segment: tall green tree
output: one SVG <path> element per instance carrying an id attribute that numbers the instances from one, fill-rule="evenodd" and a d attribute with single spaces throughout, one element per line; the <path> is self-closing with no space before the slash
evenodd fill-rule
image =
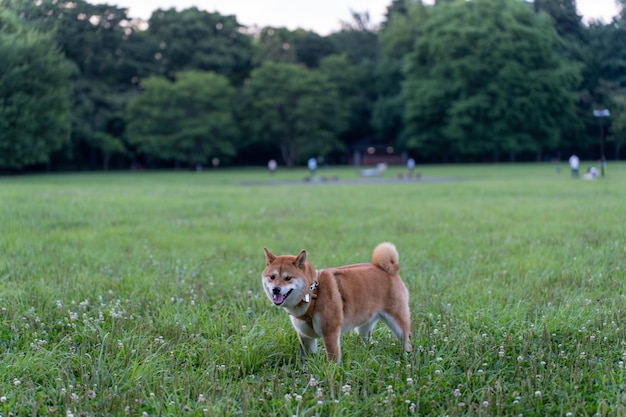
<path id="1" fill-rule="evenodd" d="M 429 17 L 431 6 L 425 6 L 421 1 L 399 0 L 394 0 L 388 8 L 386 20 L 378 35 L 379 56 L 376 62 L 376 86 L 378 95 L 374 105 L 371 123 L 380 138 L 389 143 L 395 143 L 399 138 L 404 126 L 404 106 L 405 102 L 402 87 L 404 79 L 404 67 L 407 55 L 414 49 L 414 45 L 420 34 L 420 28 Z"/>
<path id="2" fill-rule="evenodd" d="M 234 118 L 234 89 L 225 76 L 209 72 L 185 71 L 177 73 L 175 82 L 161 76 L 147 78 L 143 83 L 144 91 L 129 103 L 128 112 L 128 139 L 148 159 L 152 159 L 184 163 L 190 166 L 206 163 L 213 158 L 228 158 L 234 156 L 237 150 L 236 141 L 239 136 L 238 126 Z"/>
<path id="3" fill-rule="evenodd" d="M 360 139 L 371 135 L 372 129 L 369 123 L 371 115 L 374 97 L 368 93 L 372 91 L 370 85 L 371 79 L 366 67 L 352 63 L 345 54 L 328 56 L 322 60 L 319 70 L 334 86 L 339 96 L 337 106 L 344 107 L 343 112 L 347 115 L 345 130 L 340 133 L 339 137 L 346 146 L 350 146 Z"/>
<path id="4" fill-rule="evenodd" d="M 351 65 L 345 70 L 353 74 L 353 80 L 343 77 L 335 71 L 331 78 L 337 81 L 342 80 L 343 87 L 339 87 L 341 99 L 351 103 L 349 107 L 349 128 L 340 136 L 346 145 L 350 145 L 359 139 L 370 138 L 376 134 L 371 124 L 372 111 L 377 94 L 375 69 L 378 56 L 377 27 L 371 22 L 369 14 L 352 11 L 352 20 L 344 22 L 340 31 L 332 33 L 326 37 L 334 44 L 335 55 L 341 55 L 347 58 L 341 65 Z M 338 69 L 340 62 L 335 58 L 330 58 L 331 65 Z M 354 85 L 358 85 L 360 90 L 357 94 L 353 91 Z M 327 71 L 331 69 L 327 63 Z"/>
<path id="5" fill-rule="evenodd" d="M 519 155 L 534 155 L 539 158 L 543 152 L 555 150 L 560 143 L 564 127 L 575 120 L 575 94 L 579 81 L 579 68 L 567 62 L 558 54 L 559 38 L 550 19 L 544 14 L 537 15 L 525 2 L 517 0 L 472 0 L 440 3 L 435 6 L 431 17 L 424 25 L 413 52 L 409 55 L 404 87 L 406 102 L 405 120 L 407 129 L 406 142 L 408 147 L 444 160 L 481 159 L 499 160 L 504 154 L 513 160 Z"/>
<path id="6" fill-rule="evenodd" d="M 325 57 L 332 55 L 335 51 L 335 46 L 329 38 L 321 36 L 314 32 L 310 31 L 298 30 L 295 37 L 294 43 L 296 51 L 296 57 L 297 61 L 305 65 L 309 68 L 317 68 Z"/>
<path id="7" fill-rule="evenodd" d="M 576 0 L 535 0 L 533 3 L 534 9 L 538 12 L 545 12 L 553 19 L 556 31 L 562 38 L 569 41 L 580 42 L 584 40 L 584 26 L 582 23 L 582 17 L 578 14 L 577 9 Z"/>
<path id="8" fill-rule="evenodd" d="M 376 28 L 371 22 L 369 14 L 365 13 L 352 12 L 352 21 L 348 22 L 342 22 L 342 29 L 327 36 L 334 46 L 334 50 L 336 54 L 345 54 L 353 64 L 368 65 L 373 68 L 378 55 L 377 32 Z"/>
<path id="9" fill-rule="evenodd" d="M 175 76 L 177 72 L 186 70 L 209 71 L 226 76 L 234 86 L 241 84 L 251 69 L 253 50 L 251 37 L 242 33 L 243 26 L 238 23 L 235 16 L 226 16 L 216 13 L 201 11 L 194 7 L 178 12 L 174 8 L 167 10 L 157 9 L 151 16 L 149 20 L 148 34 L 156 41 L 158 49 L 155 53 L 158 59 L 161 70 L 160 74 L 171 78 Z"/>
<path id="10" fill-rule="evenodd" d="M 286 164 L 291 167 L 303 156 L 323 156 L 334 150 L 343 147 L 337 138 L 338 133 L 345 129 L 346 123 L 345 107 L 340 105 L 336 88 L 323 74 L 296 64 L 266 62 L 260 67 L 254 70 L 244 88 L 244 104 L 242 110 L 242 119 L 247 132 L 253 140 L 272 144 L 276 146 Z"/>
<path id="11" fill-rule="evenodd" d="M 328 37 L 324 37 L 314 32 L 301 29 L 291 30 L 284 27 L 264 27 L 259 34 L 256 43 L 257 48 L 255 59 L 255 64 L 260 65 L 266 61 L 290 63 L 299 63 L 303 64 L 309 68 L 317 68 L 324 57 L 331 55 L 336 51 L 333 43 Z"/>
<path id="12" fill-rule="evenodd" d="M 0 9 L 0 79 L 0 169 L 20 169 L 37 164 L 48 163 L 51 152 L 58 149 L 68 141 L 70 129 L 70 80 L 71 68 L 51 36 L 40 33 L 24 25 L 12 11 Z"/>
<path id="13" fill-rule="evenodd" d="M 622 9 L 621 13 L 608 23 L 596 21 L 591 23 L 588 28 L 589 38 L 589 59 L 586 66 L 586 84 L 589 90 L 587 112 L 588 116 L 591 109 L 608 108 L 612 115 L 605 121 L 607 138 L 607 145 L 606 156 L 610 158 L 620 158 L 626 138 L 626 107 L 624 98 L 626 94 L 626 52 L 623 47 L 626 37 L 626 14 L 623 9 L 626 2 L 620 2 Z M 598 120 L 593 120 L 587 127 L 592 137 L 590 144 L 593 151 L 593 158 L 597 157 Z"/>
<path id="14" fill-rule="evenodd" d="M 259 66 L 268 61 L 272 62 L 293 63 L 297 62 L 297 55 L 295 45 L 295 32 L 283 27 L 265 27 L 261 29 L 256 42 L 257 46 L 254 61 L 255 65 Z"/>
<path id="15" fill-rule="evenodd" d="M 150 50 L 151 44 L 146 43 L 142 49 L 137 43 L 139 31 L 126 9 L 104 4 L 94 4 L 81 0 L 70 2 L 60 2 L 53 0 L 30 1 L 26 0 L 3 0 L 30 26 L 46 31 L 54 37 L 68 60 L 72 62 L 76 70 L 73 76 L 71 141 L 61 150 L 52 155 L 53 164 L 82 169 L 107 168 L 112 154 L 126 155 L 127 151 L 124 136 L 125 128 L 123 114 L 130 92 L 135 90 L 140 78 L 155 72 L 154 49 Z"/>
<path id="16" fill-rule="evenodd" d="M 590 128 L 595 132 L 595 124 L 590 125 L 593 121 L 591 116 L 590 105 L 591 92 L 595 89 L 592 78 L 588 77 L 591 73 L 594 52 L 589 49 L 589 29 L 582 23 L 582 18 L 577 12 L 576 0 L 534 0 L 533 5 L 536 12 L 548 14 L 553 21 L 556 30 L 562 41 L 559 46 L 558 51 L 564 58 L 581 66 L 583 76 L 579 87 L 577 105 L 576 109 L 578 116 L 576 120 L 564 127 L 564 138 L 560 148 L 567 153 L 576 153 L 584 157 L 585 143 L 589 141 L 589 136 L 588 132 Z"/>
<path id="17" fill-rule="evenodd" d="M 120 69 L 136 58 L 133 54 L 124 53 L 123 43 L 136 31 L 127 9 L 105 4 L 93 4 L 83 0 L 64 2 L 53 0 L 30 1 L 26 0 L 2 0 L 8 8 L 13 10 L 29 25 L 41 31 L 50 32 L 56 39 L 66 57 L 78 67 L 79 75 L 93 80 L 97 79 L 110 85 L 126 85 L 131 83 L 131 77 L 123 77 L 127 73 L 120 73 Z"/>

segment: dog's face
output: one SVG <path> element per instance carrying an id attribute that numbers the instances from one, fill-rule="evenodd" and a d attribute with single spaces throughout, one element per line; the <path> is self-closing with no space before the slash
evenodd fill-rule
<path id="1" fill-rule="evenodd" d="M 266 248 L 264 247 L 266 263 L 266 267 L 262 274 L 262 281 L 265 292 L 269 299 L 277 306 L 290 307 L 294 306 L 302 300 L 303 294 L 308 287 L 306 275 L 306 251 L 302 250 L 298 256 L 275 256 Z"/>

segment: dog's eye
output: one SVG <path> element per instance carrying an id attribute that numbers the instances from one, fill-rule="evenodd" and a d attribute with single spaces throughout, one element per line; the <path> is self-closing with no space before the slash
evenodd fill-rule
<path id="1" fill-rule="evenodd" d="M 285 281 L 290 281 L 292 278 L 293 277 L 287 276 L 283 279 L 285 279 Z"/>
<path id="2" fill-rule="evenodd" d="M 275 275 L 270 275 L 269 278 L 270 280 L 274 280 L 275 279 Z"/>

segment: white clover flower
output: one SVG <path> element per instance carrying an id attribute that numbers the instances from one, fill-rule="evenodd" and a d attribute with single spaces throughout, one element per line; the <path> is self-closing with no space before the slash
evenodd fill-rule
<path id="1" fill-rule="evenodd" d="M 542 396 L 542 395 L 541 391 L 535 391 L 534 395 L 535 395 L 536 398 L 541 398 Z"/>

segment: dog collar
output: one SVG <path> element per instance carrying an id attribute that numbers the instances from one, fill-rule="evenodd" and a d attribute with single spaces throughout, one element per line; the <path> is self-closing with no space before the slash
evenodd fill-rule
<path id="1" fill-rule="evenodd" d="M 297 319 L 305 321 L 313 329 L 313 322 L 312 324 L 313 317 L 313 313 L 315 305 L 316 300 L 318 296 L 318 290 L 319 282 L 316 280 L 310 287 L 310 293 L 307 293 L 303 299 L 304 302 L 310 303 L 308 308 L 306 312 L 302 315 L 297 317 Z M 318 276 L 319 278 L 319 271 Z"/>

